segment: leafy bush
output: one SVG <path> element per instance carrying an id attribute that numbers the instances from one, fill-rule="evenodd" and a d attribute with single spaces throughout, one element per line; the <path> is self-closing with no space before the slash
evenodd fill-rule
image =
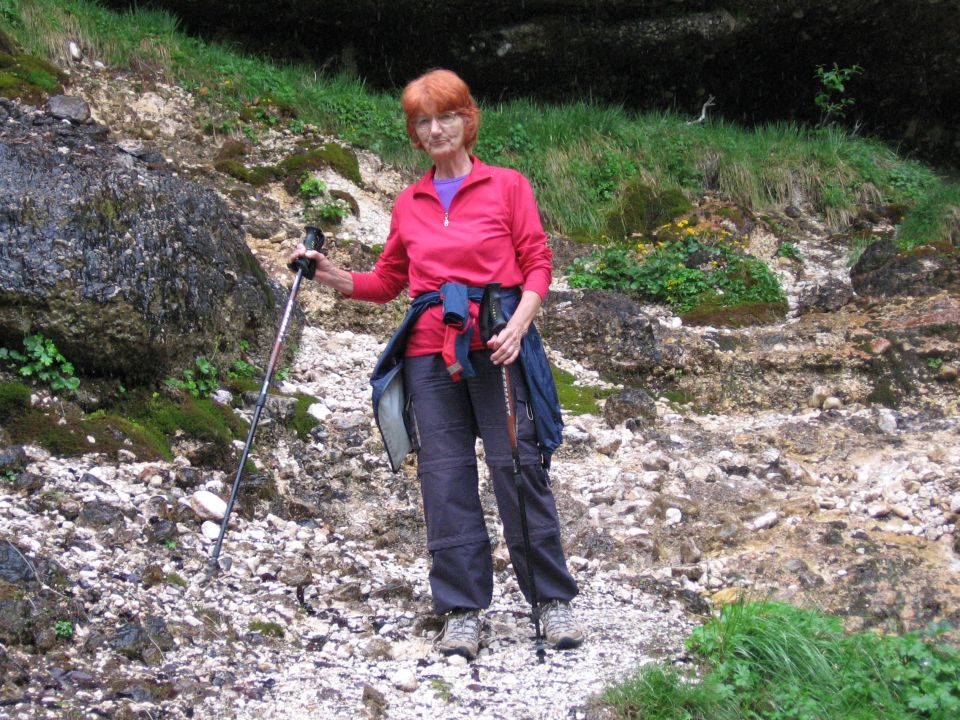
<path id="1" fill-rule="evenodd" d="M 820 125 L 826 125 L 832 122 L 835 118 L 843 119 L 848 111 L 857 103 L 855 99 L 847 95 L 847 84 L 854 76 L 863 73 L 863 68 L 858 65 L 840 68 L 836 62 L 832 68 L 827 68 L 821 64 L 816 67 L 815 74 L 821 85 L 821 89 L 816 95 L 814 101 L 821 112 Z"/>
<path id="2" fill-rule="evenodd" d="M 18 372 L 21 376 L 37 380 L 49 386 L 52 391 L 67 390 L 74 394 L 80 384 L 80 379 L 74 376 L 74 367 L 60 352 L 53 341 L 40 334 L 36 334 L 23 339 L 25 353 L 0 347 L 0 361 L 10 369 Z"/>
<path id="3" fill-rule="evenodd" d="M 727 307 L 748 303 L 783 303 L 785 298 L 778 280 L 763 262 L 747 254 L 737 242 L 731 242 L 729 231 L 709 230 L 700 226 L 691 226 L 686 219 L 662 227 L 653 242 L 642 240 L 634 246 L 620 245 L 597 250 L 588 257 L 576 260 L 569 270 L 569 283 L 574 287 L 610 289 L 629 293 L 645 301 L 665 303 L 678 312 L 686 312 L 704 304 Z"/>

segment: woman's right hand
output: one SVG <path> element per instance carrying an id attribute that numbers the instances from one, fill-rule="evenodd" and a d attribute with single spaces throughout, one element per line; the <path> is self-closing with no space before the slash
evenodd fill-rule
<path id="1" fill-rule="evenodd" d="M 350 273 L 339 268 L 325 255 L 315 250 L 308 250 L 301 242 L 293 251 L 288 260 L 288 264 L 294 262 L 301 257 L 314 261 L 316 265 L 314 280 L 330 287 L 347 296 L 351 295 L 353 291 L 353 280 Z"/>

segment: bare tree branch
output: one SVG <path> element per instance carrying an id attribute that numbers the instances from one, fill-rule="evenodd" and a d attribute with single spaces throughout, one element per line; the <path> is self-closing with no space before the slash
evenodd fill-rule
<path id="1" fill-rule="evenodd" d="M 710 95 L 706 102 L 703 104 L 700 116 L 695 120 L 689 121 L 685 124 L 696 124 L 701 123 L 705 121 L 707 117 L 707 108 L 715 105 L 715 97 L 712 95 Z"/>

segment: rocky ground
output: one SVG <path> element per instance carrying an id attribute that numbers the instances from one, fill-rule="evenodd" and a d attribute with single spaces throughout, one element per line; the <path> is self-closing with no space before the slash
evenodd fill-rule
<path id="1" fill-rule="evenodd" d="M 253 454 L 260 473 L 244 491 L 225 541 L 221 574 L 206 582 L 207 561 L 235 468 L 197 469 L 182 456 L 173 462 L 143 462 L 132 456 L 56 458 L 35 447 L 3 449 L 3 467 L 23 467 L 0 487 L 0 717 L 16 718 L 560 718 L 601 716 L 593 699 L 606 685 L 650 660 L 684 663 L 683 639 L 714 607 L 743 595 L 780 598 L 842 614 L 851 629 L 916 630 L 939 621 L 960 622 L 959 455 L 955 340 L 927 330 L 960 313 L 960 301 L 950 293 L 880 304 L 857 299 L 808 315 L 801 307 L 824 286 L 849 300 L 852 295 L 842 259 L 814 218 L 790 224 L 805 265 L 779 264 L 793 310 L 784 324 L 745 330 L 688 328 L 660 308 L 645 308 L 664 347 L 686 347 L 684 363 L 658 371 L 650 387 L 681 389 L 687 397 L 658 391 L 641 417 L 570 416 L 552 471 L 569 560 L 583 591 L 574 604 L 589 639 L 578 651 L 550 652 L 544 665 L 536 664 L 527 611 L 509 567 L 490 492 L 485 491 L 497 568 L 496 596 L 486 619 L 484 647 L 475 663 L 439 657 L 430 644 L 439 624 L 430 612 L 425 545 L 414 465 L 389 473 L 369 410 L 367 377 L 402 304 L 374 308 L 347 303 L 312 285 L 299 298 L 308 320 L 282 390 L 313 394 L 319 425 L 304 442 L 284 427 L 282 406 L 262 420 Z M 183 174 L 216 188 L 244 216 L 248 242 L 268 270 L 285 278 L 284 257 L 303 232 L 302 206 L 278 186 L 257 191 L 212 169 L 221 139 L 203 135 L 198 102 L 175 88 L 86 68 L 71 91 L 84 98 L 123 148 L 160 153 Z M 333 235 L 331 253 L 347 266 L 368 266 L 386 235 L 390 199 L 407 179 L 361 153 L 362 189 L 329 172 L 328 185 L 350 192 L 360 209 Z M 900 354 L 943 360 L 942 366 L 911 368 L 910 392 L 894 407 L 869 401 L 867 364 L 889 356 L 891 343 Z M 550 358 L 585 385 L 600 385 L 599 358 L 561 352 L 555 343 Z M 294 145 L 295 136 L 271 129 L 249 148 L 250 162 L 273 160 Z M 768 240 L 759 224 L 750 236 L 758 252 Z"/>

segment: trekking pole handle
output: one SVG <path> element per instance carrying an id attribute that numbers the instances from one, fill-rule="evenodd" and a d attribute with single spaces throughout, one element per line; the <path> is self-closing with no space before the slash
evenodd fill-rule
<path id="1" fill-rule="evenodd" d="M 493 336 L 498 334 L 506 327 L 507 323 L 502 311 L 501 290 L 501 283 L 491 282 L 486 285 L 481 303 L 480 314 L 481 338 L 485 343 Z"/>
<path id="2" fill-rule="evenodd" d="M 306 237 L 303 243 L 307 251 L 314 250 L 320 252 L 324 246 L 325 240 L 322 230 L 313 226 L 305 226 Z M 301 256 L 287 265 L 289 269 L 296 272 L 302 272 L 303 276 L 310 280 L 314 277 L 316 269 L 316 261 L 312 259 L 308 259 L 304 256 Z"/>

